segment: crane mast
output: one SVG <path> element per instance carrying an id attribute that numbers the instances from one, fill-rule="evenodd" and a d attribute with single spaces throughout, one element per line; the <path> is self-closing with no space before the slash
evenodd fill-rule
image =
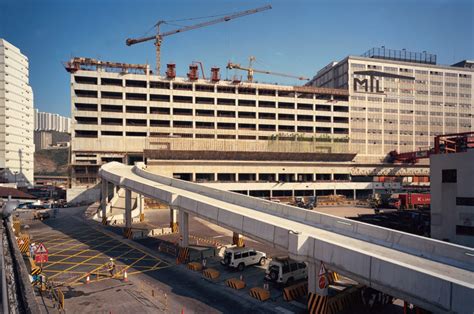
<path id="1" fill-rule="evenodd" d="M 160 74 L 161 66 L 161 45 L 164 37 L 175 34 L 191 30 L 208 26 L 219 23 L 225 22 L 241 17 L 248 15 L 254 14 L 259 12 L 271 9 L 271 5 L 265 6 L 249 10 L 239 12 L 226 16 L 216 19 L 189 26 L 166 32 L 160 34 L 160 26 L 166 23 L 166 21 L 160 21 L 156 23 L 156 34 L 157 35 L 133 39 L 129 37 L 126 41 L 126 45 L 129 46 L 140 43 L 152 40 L 155 40 L 156 54 L 156 70 L 158 75 Z"/>

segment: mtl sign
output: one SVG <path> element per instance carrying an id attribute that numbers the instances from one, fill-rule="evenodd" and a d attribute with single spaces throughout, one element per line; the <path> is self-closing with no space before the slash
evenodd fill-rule
<path id="1" fill-rule="evenodd" d="M 397 78 L 399 79 L 414 80 L 414 77 L 405 76 L 377 71 L 355 71 L 354 74 L 358 75 L 362 75 L 369 76 L 369 78 L 361 79 L 357 78 L 353 78 L 353 89 L 355 92 L 378 93 L 384 93 L 380 86 L 380 81 L 377 77 Z"/>

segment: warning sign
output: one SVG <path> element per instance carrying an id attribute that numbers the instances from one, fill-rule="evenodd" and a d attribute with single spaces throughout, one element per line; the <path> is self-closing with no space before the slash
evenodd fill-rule
<path id="1" fill-rule="evenodd" d="M 43 243 L 40 243 L 37 247 L 35 251 L 33 252 L 36 254 L 48 254 L 48 250 L 46 248 Z"/>
<path id="2" fill-rule="evenodd" d="M 48 251 L 44 245 L 45 244 L 40 243 L 37 247 L 34 252 L 35 257 L 35 261 L 36 263 L 40 263 L 42 264 L 48 262 Z"/>
<path id="3" fill-rule="evenodd" d="M 321 261 L 321 264 L 318 276 L 322 276 L 326 274 L 327 272 L 325 267 L 323 263 Z"/>
<path id="4" fill-rule="evenodd" d="M 322 289 L 326 288 L 326 280 L 325 276 L 321 276 L 320 278 L 319 276 L 319 288 Z"/>

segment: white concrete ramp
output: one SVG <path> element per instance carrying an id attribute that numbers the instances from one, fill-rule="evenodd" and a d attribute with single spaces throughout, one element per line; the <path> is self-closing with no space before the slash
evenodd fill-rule
<path id="1" fill-rule="evenodd" d="M 101 167 L 99 175 L 102 179 L 121 187 L 167 203 L 184 212 L 195 215 L 221 226 L 289 252 L 292 257 L 306 261 L 310 264 L 310 270 L 322 260 L 330 268 L 371 287 L 434 312 L 446 312 L 471 313 L 474 308 L 474 249 L 447 243 L 304 209 L 263 200 L 150 173 L 143 169 L 143 165 L 127 166 L 113 161 Z M 309 278 L 309 290 L 314 292 L 315 274 Z"/>

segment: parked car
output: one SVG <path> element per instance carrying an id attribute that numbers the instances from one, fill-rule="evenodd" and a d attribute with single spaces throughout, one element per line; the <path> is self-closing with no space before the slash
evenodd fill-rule
<path id="1" fill-rule="evenodd" d="M 293 260 L 287 257 L 276 257 L 271 260 L 265 274 L 265 279 L 272 281 L 276 283 L 286 285 L 298 280 L 307 278 L 307 267 L 306 263 Z"/>
<path id="2" fill-rule="evenodd" d="M 47 211 L 36 211 L 33 215 L 33 219 L 37 219 L 41 220 L 45 219 L 50 218 L 50 213 Z"/>
<path id="3" fill-rule="evenodd" d="M 262 266 L 265 265 L 266 259 L 266 254 L 263 252 L 257 251 L 251 248 L 239 247 L 232 247 L 225 250 L 223 261 L 222 259 L 221 264 L 232 268 L 236 268 L 240 271 L 244 270 L 246 266 L 258 264 Z"/>

